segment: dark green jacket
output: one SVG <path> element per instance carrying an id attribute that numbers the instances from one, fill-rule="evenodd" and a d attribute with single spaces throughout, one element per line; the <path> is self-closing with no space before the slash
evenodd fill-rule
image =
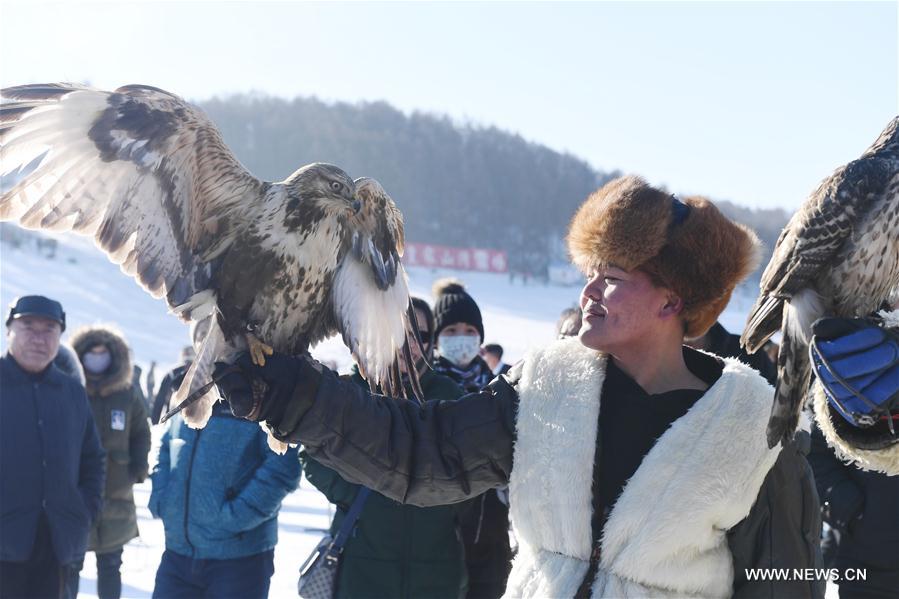
<path id="1" fill-rule="evenodd" d="M 465 597 L 467 586 L 464 552 L 456 520 L 456 506 L 443 506 L 424 508 L 403 504 L 371 492 L 354 531 L 342 554 L 336 597 L 341 598 L 435 598 Z M 304 451 L 300 455 L 306 478 L 338 507 L 330 531 L 335 534 L 360 487 L 346 482 L 334 471 L 311 459 Z M 423 390 L 428 398 L 452 400 L 462 395 L 462 389 L 447 377 L 428 371 L 422 379 Z M 351 379 L 362 385 L 367 386 L 357 373 Z"/>
<path id="2" fill-rule="evenodd" d="M 72 345 L 80 360 L 95 345 L 102 344 L 108 348 L 112 357 L 111 365 L 100 375 L 92 375 L 86 372 L 86 388 L 100 440 L 106 452 L 106 479 L 103 508 L 99 517 L 93 524 L 88 541 L 88 550 L 103 553 L 117 550 L 139 534 L 132 485 L 144 480 L 148 473 L 148 456 L 151 440 L 147 411 L 142 397 L 132 386 L 132 367 L 127 345 L 118 333 L 104 327 L 92 327 L 75 332 L 72 338 Z"/>

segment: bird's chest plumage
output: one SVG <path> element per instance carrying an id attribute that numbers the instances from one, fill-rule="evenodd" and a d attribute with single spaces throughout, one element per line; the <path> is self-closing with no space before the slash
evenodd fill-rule
<path id="1" fill-rule="evenodd" d="M 305 349 L 309 342 L 310 332 L 326 316 L 325 311 L 330 309 L 330 289 L 341 255 L 342 227 L 336 220 L 325 218 L 300 231 L 292 231 L 276 225 L 259 227 L 257 236 L 262 250 L 275 266 L 256 291 L 247 318 L 256 328 L 257 336 L 278 351 L 294 353 Z"/>
<path id="2" fill-rule="evenodd" d="M 899 197 L 881 203 L 883 212 L 873 210 L 858 225 L 834 262 L 835 266 L 832 274 L 821 283 L 828 287 L 834 300 L 834 311 L 843 316 L 864 316 L 880 307 L 880 303 L 899 285 Z"/>

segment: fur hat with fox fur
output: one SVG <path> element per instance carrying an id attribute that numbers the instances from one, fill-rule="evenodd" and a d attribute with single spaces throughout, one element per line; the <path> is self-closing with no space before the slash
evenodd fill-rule
<path id="1" fill-rule="evenodd" d="M 709 199 L 696 196 L 679 200 L 669 193 L 653 187 L 637 176 L 626 176 L 611 181 L 590 195 L 574 216 L 566 239 L 573 262 L 586 274 L 605 266 L 614 266 L 630 271 L 638 268 L 649 274 L 657 285 L 666 287 L 678 294 L 684 303 L 682 315 L 685 323 L 685 337 L 692 338 L 704 335 L 725 308 L 736 285 L 758 266 L 760 243 L 753 230 L 727 219 Z"/>

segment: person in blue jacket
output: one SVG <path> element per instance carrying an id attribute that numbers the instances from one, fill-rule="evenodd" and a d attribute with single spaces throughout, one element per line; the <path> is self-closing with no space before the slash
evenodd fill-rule
<path id="1" fill-rule="evenodd" d="M 226 403 L 218 403 L 205 429 L 190 429 L 179 416 L 172 419 L 161 440 L 158 461 L 151 474 L 152 492 L 148 506 L 153 516 L 164 520 L 165 548 L 156 576 L 153 597 L 166 599 L 206 597 L 251 599 L 267 597 L 274 566 L 274 548 L 277 542 L 277 517 L 284 497 L 297 488 L 301 473 L 297 448 L 289 448 L 283 456 L 268 448 L 266 433 L 256 424 L 233 417 Z"/>
<path id="2" fill-rule="evenodd" d="M 65 327 L 65 315 L 60 303 L 45 296 L 22 296 L 12 303 L 6 322 L 8 333 L 8 353 L 0 359 L 0 532 L 0 597 L 60 597 L 62 585 L 62 568 L 80 558 L 85 552 L 90 528 L 101 507 L 104 485 L 105 454 L 99 439 L 84 387 L 74 378 L 64 373 L 52 363 L 57 353 L 61 334 Z"/>

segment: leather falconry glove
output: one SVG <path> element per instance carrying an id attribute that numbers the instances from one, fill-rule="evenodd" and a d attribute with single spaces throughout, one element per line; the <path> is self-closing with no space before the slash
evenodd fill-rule
<path id="1" fill-rule="evenodd" d="M 254 364 L 249 353 L 241 353 L 233 364 L 219 362 L 215 363 L 214 376 L 220 394 L 229 404 L 234 416 L 253 421 L 265 420 L 279 422 L 286 406 L 290 401 L 299 380 L 303 364 L 302 358 L 276 353 L 266 358 L 264 367 Z"/>

